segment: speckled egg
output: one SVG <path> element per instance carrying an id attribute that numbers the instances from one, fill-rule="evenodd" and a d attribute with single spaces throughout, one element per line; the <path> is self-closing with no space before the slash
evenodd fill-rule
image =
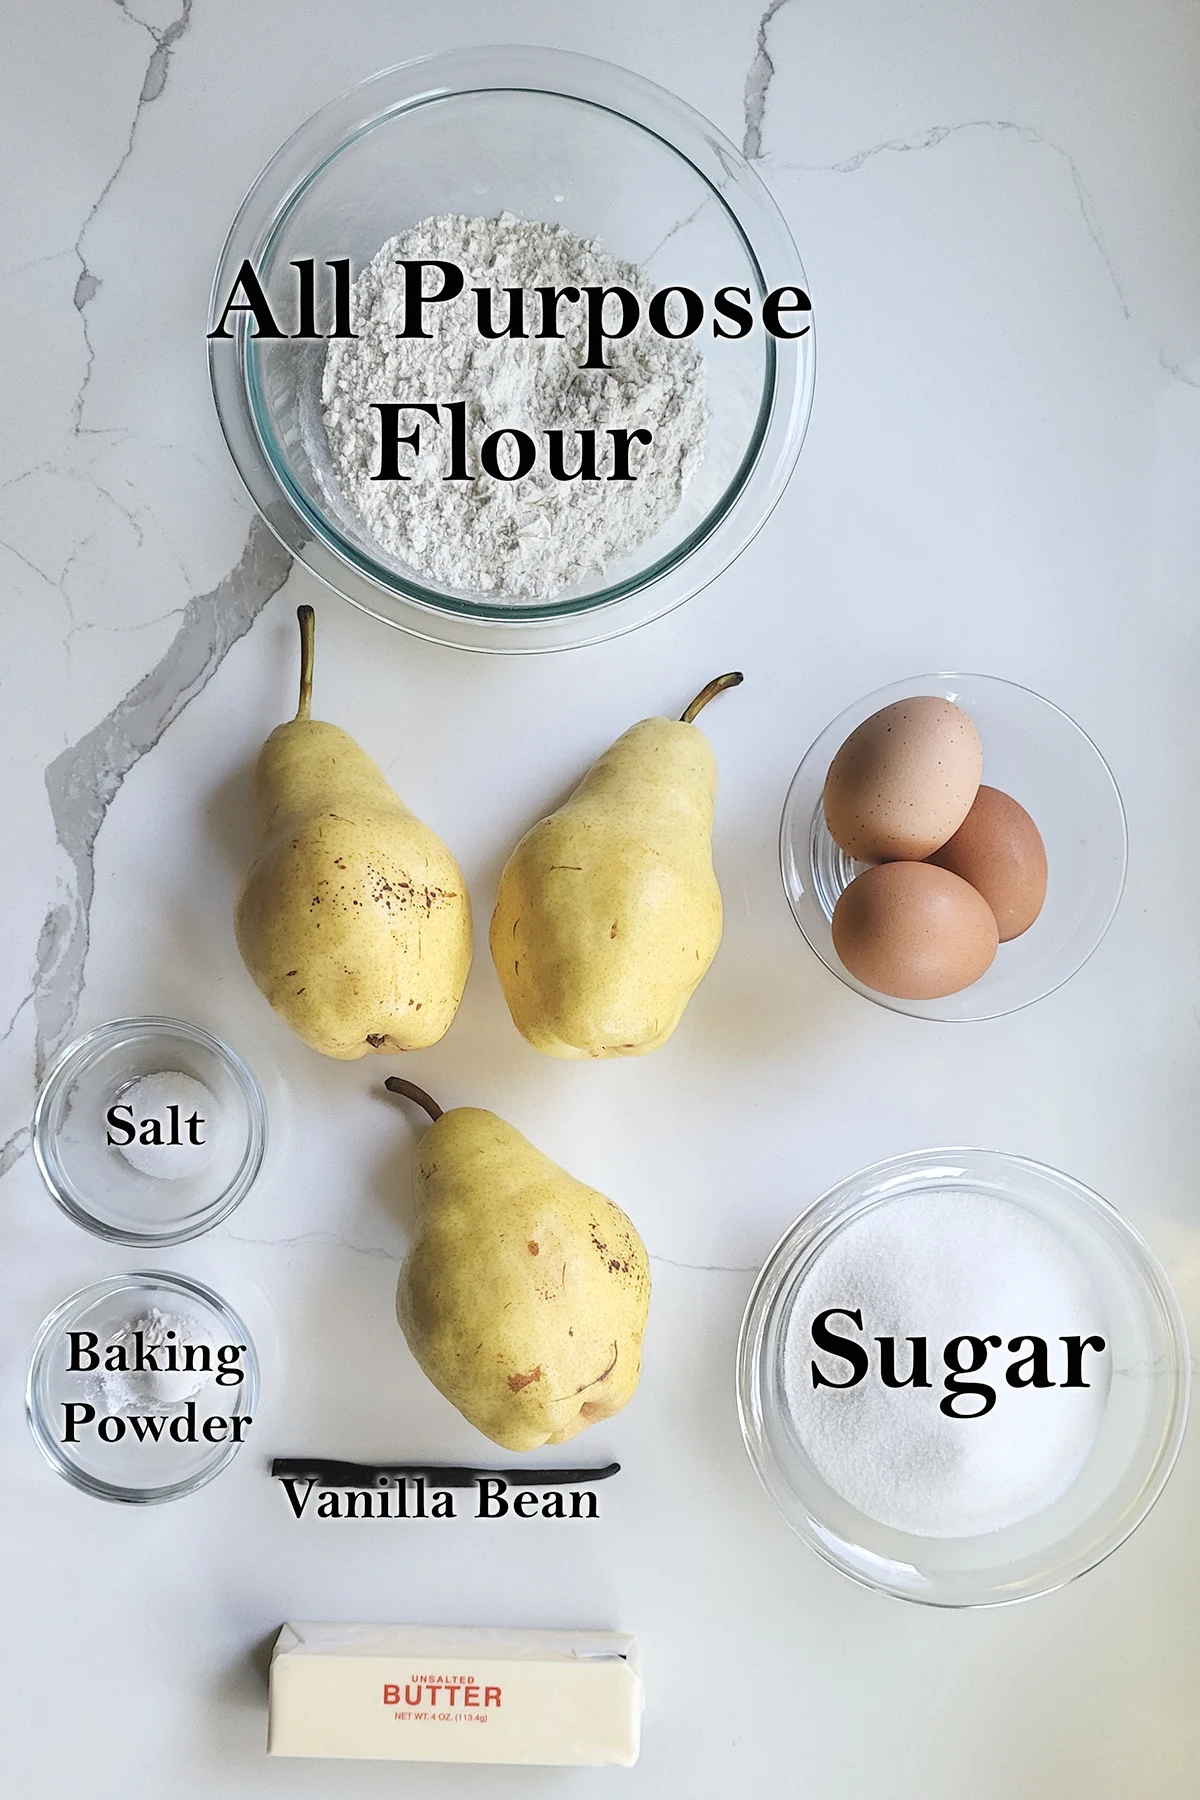
<path id="1" fill-rule="evenodd" d="M 999 939 L 995 916 L 979 892 L 957 875 L 926 862 L 890 862 L 868 869 L 852 881 L 837 901 L 832 920 L 833 944 L 845 968 L 865 986 L 892 997 L 914 1000 L 941 998 L 970 986 L 986 972 L 995 957 Z"/>
<path id="2" fill-rule="evenodd" d="M 932 864 L 955 873 L 982 894 L 996 918 L 1001 943 L 1025 933 L 1037 918 L 1044 902 L 1047 885 L 1047 861 L 1044 845 L 1036 824 L 1022 806 L 1008 795 L 988 786 L 980 786 L 972 807 L 956 833 L 928 859 Z"/>
<path id="3" fill-rule="evenodd" d="M 858 726 L 840 747 L 828 771 L 824 791 L 824 812 L 829 832 L 844 852 L 858 860 L 878 862 L 900 859 L 923 860 L 945 843 L 962 824 L 977 794 L 982 772 L 982 745 L 972 721 L 959 707 L 941 697 L 919 696 L 891 703 Z"/>

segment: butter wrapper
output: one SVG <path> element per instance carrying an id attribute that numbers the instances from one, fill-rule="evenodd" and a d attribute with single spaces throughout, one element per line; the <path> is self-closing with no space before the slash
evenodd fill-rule
<path id="1" fill-rule="evenodd" d="M 632 1765 L 637 1761 L 644 1696 L 635 1639 L 619 1633 L 445 1628 L 390 1625 L 292 1623 L 283 1625 L 272 1652 L 267 1753 L 277 1756 L 573 1766 Z"/>

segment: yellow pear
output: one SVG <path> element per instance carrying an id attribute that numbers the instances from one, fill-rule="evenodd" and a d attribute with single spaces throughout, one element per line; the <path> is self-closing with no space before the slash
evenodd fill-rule
<path id="1" fill-rule="evenodd" d="M 722 902 L 710 855 L 717 770 L 710 743 L 693 721 L 710 698 L 743 680 L 739 672 L 710 681 L 678 721 L 653 717 L 631 727 L 597 760 L 564 805 L 532 827 L 513 851 L 502 873 L 490 931 L 490 948 L 513 1020 L 528 1042 L 549 1055 L 565 1058 L 636 1056 L 654 1050 L 669 1038 L 717 951 L 722 931 Z"/>
<path id="2" fill-rule="evenodd" d="M 302 650 L 299 710 L 294 719 L 275 728 L 262 749 L 254 776 L 258 848 L 240 890 L 235 919 L 238 945 L 248 970 L 273 1007 L 308 1045 L 340 1060 L 427 1047 L 441 1038 L 454 1018 L 472 960 L 471 906 L 460 868 L 440 839 L 402 804 L 373 760 L 339 727 L 310 718 L 314 641 L 314 610 L 304 605 L 298 610 Z"/>
<path id="3" fill-rule="evenodd" d="M 500 1446 L 520 1452 L 563 1441 L 623 1408 L 637 1387 L 650 1289 L 648 1258 L 636 1229 L 615 1203 L 578 1181 L 535 1148 L 520 1132 L 490 1111 L 465 1107 L 443 1112 L 421 1088 L 392 1076 L 385 1086 L 421 1105 L 433 1121 L 418 1148 L 414 1181 L 416 1233 L 398 1281 L 397 1316 L 412 1353 L 428 1378 L 471 1424 Z"/>

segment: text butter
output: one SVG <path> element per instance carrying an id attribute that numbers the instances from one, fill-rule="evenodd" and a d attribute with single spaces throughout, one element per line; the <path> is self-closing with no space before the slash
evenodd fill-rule
<path id="1" fill-rule="evenodd" d="M 282 1626 L 271 1661 L 268 1753 L 282 1756 L 578 1766 L 632 1765 L 638 1757 L 643 1690 L 634 1639 L 618 1633 L 477 1629 L 302 1623 Z"/>

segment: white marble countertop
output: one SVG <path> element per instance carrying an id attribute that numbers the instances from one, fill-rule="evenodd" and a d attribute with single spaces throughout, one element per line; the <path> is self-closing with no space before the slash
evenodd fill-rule
<path id="1" fill-rule="evenodd" d="M 758 1488 L 737 1435 L 732 1352 L 751 1277 L 784 1225 L 829 1183 L 882 1156 L 936 1143 L 973 1142 L 1045 1159 L 1102 1191 L 1148 1234 L 1200 1330 L 1196 572 L 1200 550 L 1200 15 L 1193 4 L 858 2 L 614 0 L 607 8 L 356 0 L 11 0 L 4 22 L 0 573 L 6 881 L 0 1141 L 0 1520 L 5 1791 L 26 1800 L 168 1792 L 180 1800 L 372 1795 L 785 1794 L 819 1800 L 1188 1800 L 1200 1790 L 1200 1442 L 1193 1437 L 1157 1510 L 1117 1556 L 1069 1589 L 1011 1610 L 945 1615 L 860 1592 L 794 1539 Z M 225 451 L 208 393 L 203 326 L 211 271 L 233 209 L 274 146 L 326 98 L 408 55 L 499 38 L 575 48 L 623 63 L 677 91 L 747 147 L 789 220 L 807 265 L 822 337 L 814 423 L 795 478 L 762 535 L 725 577 L 669 619 L 604 647 L 540 659 L 477 658 L 388 633 L 295 571 L 252 514 Z M 595 1523 L 295 1523 L 264 1469 L 271 1451 L 480 1459 L 484 1442 L 423 1382 L 391 1321 L 412 1141 L 411 1124 L 377 1099 L 381 1063 L 327 1064 L 287 1035 L 240 967 L 230 909 L 247 848 L 247 773 L 262 736 L 290 708 L 296 602 L 319 608 L 319 713 L 349 727 L 460 855 L 477 902 L 479 952 L 459 1019 L 446 1041 L 405 1066 L 447 1100 L 489 1104 L 633 1214 L 652 1252 L 655 1295 L 642 1388 L 630 1409 L 584 1441 L 625 1464 Z M 818 965 L 790 922 L 774 846 L 787 779 L 811 738 L 844 704 L 888 680 L 936 667 L 979 669 L 1023 682 L 1062 704 L 1102 745 L 1128 804 L 1132 867 L 1118 920 L 1084 972 L 1030 1012 L 965 1029 L 914 1022 L 860 1000 Z M 57 1214 L 33 1167 L 27 1127 L 40 1069 L 79 1028 L 141 1009 L 214 1025 L 247 1055 L 269 1086 L 274 1139 L 266 1177 L 224 1227 L 156 1260 L 208 1278 L 251 1317 L 267 1363 L 258 1438 L 218 1482 L 184 1502 L 140 1511 L 86 1500 L 43 1464 L 21 1417 L 24 1361 L 40 1318 L 75 1286 L 137 1262 Z M 726 665 L 748 677 L 710 726 L 723 771 L 715 854 L 728 906 L 726 942 L 682 1029 L 653 1059 L 580 1066 L 539 1059 L 510 1026 L 483 940 L 498 868 L 519 831 L 628 722 L 677 704 Z M 621 1774 L 267 1763 L 262 1646 L 286 1617 L 620 1627 L 640 1635 L 650 1695 L 641 1765 Z"/>

